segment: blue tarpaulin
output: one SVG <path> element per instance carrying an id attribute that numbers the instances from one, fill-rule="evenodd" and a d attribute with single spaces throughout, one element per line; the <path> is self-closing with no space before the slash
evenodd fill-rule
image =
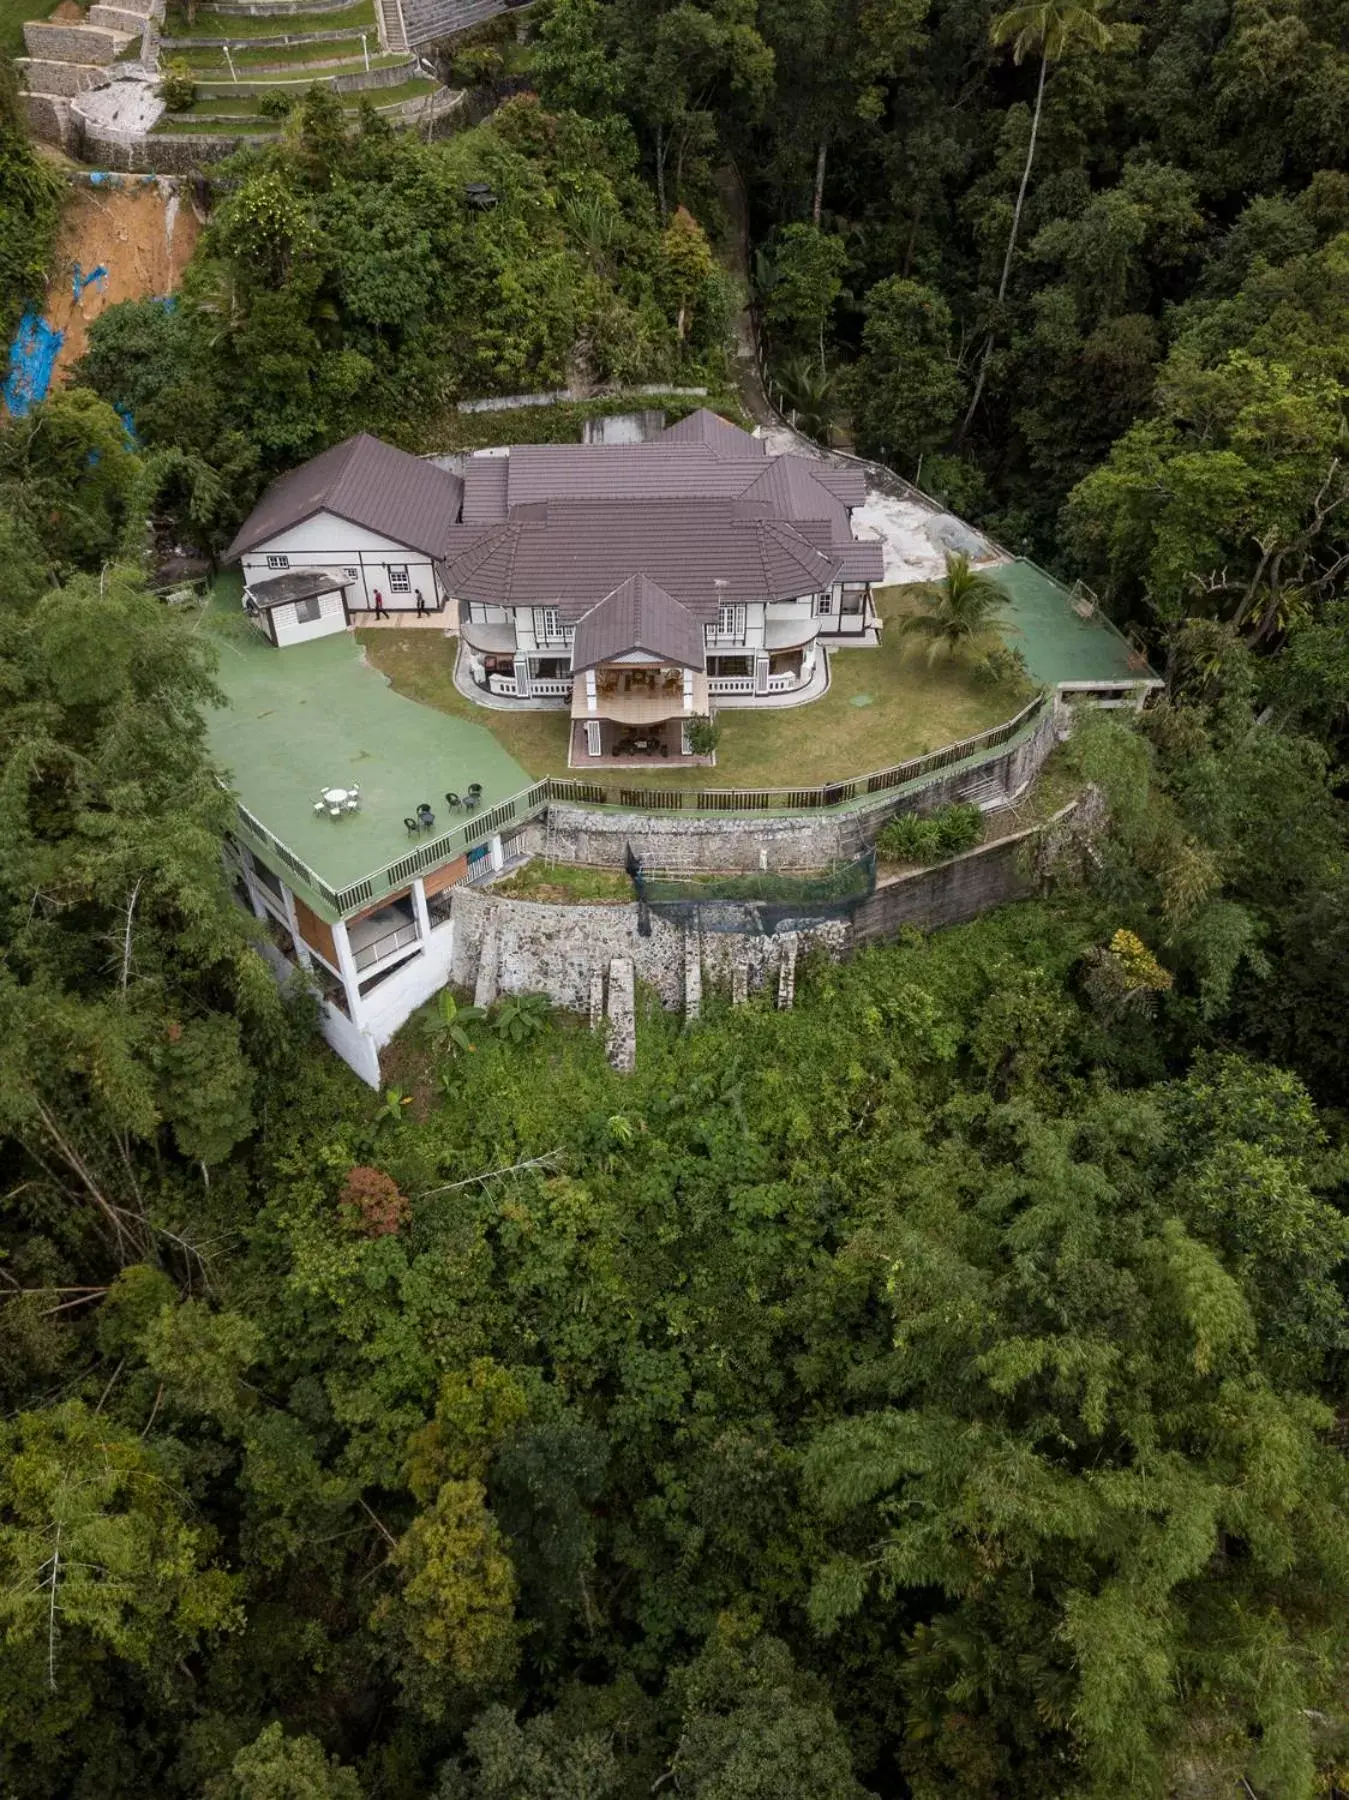
<path id="1" fill-rule="evenodd" d="M 64 334 L 30 309 L 24 315 L 10 352 L 9 371 L 3 389 L 4 404 L 12 417 L 22 418 L 46 396 Z"/>
<path id="2" fill-rule="evenodd" d="M 73 266 L 72 292 L 74 300 L 79 301 L 85 288 L 106 280 L 108 271 L 105 265 L 99 265 L 87 273 L 82 272 L 81 266 L 77 261 Z"/>

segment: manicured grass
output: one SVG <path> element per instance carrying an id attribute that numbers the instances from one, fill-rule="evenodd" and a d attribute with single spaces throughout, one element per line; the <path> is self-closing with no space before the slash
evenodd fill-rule
<path id="1" fill-rule="evenodd" d="M 27 21 L 45 19 L 52 9 L 55 0 L 0 0 L 0 53 L 11 56 L 24 54 L 23 25 Z"/>
<path id="2" fill-rule="evenodd" d="M 235 16 L 200 10 L 190 26 L 184 12 L 180 7 L 170 7 L 163 28 L 163 36 L 171 38 L 222 38 L 232 40 L 263 36 L 295 35 L 315 31 L 376 29 L 373 0 L 361 0 L 356 4 L 334 13 L 278 14 L 274 17 Z M 11 0 L 0 0 L 1 5 Z"/>
<path id="3" fill-rule="evenodd" d="M 505 879 L 493 884 L 491 891 L 495 894 L 517 899 L 551 903 L 627 902 L 633 899 L 632 883 L 624 871 L 565 864 L 544 863 L 534 860 Z"/>
<path id="4" fill-rule="evenodd" d="M 1030 695 L 1020 683 L 985 684 L 977 680 L 968 657 L 940 655 L 929 664 L 923 641 L 905 637 L 891 625 L 877 649 L 831 652 L 831 689 L 822 699 L 801 707 L 759 710 L 722 708 L 717 715 L 722 731 L 716 766 L 680 770 L 663 761 L 649 770 L 596 771 L 598 778 L 663 787 L 803 787 L 877 770 L 965 737 L 1011 717 Z M 464 698 L 452 684 L 457 641 L 421 634 L 371 631 L 359 634 L 370 660 L 388 676 L 396 690 L 451 715 L 482 723 L 532 776 L 566 775 L 570 718 L 565 712 L 506 712 L 483 708 Z M 882 617 L 896 621 L 910 605 L 908 589 L 879 590 L 877 601 Z"/>
<path id="5" fill-rule="evenodd" d="M 231 49 L 231 58 L 237 70 L 264 68 L 273 65 L 280 67 L 303 66 L 321 61 L 353 61 L 363 68 L 364 61 L 359 38 L 346 38 L 329 42 L 310 42 L 283 47 L 253 49 Z M 201 47 L 185 54 L 192 70 L 207 79 L 229 78 L 229 67 L 223 49 L 216 47 Z M 397 60 L 376 55 L 372 48 L 371 64 L 376 67 L 383 60 Z"/>
<path id="6" fill-rule="evenodd" d="M 274 70 L 254 67 L 244 71 L 244 81 L 238 85 L 252 88 L 279 85 L 299 98 L 311 83 L 327 84 L 334 76 L 358 73 L 364 70 L 364 60 L 359 54 L 344 61 L 336 59 L 337 67 L 322 66 L 302 60 Z M 199 95 L 205 99 L 213 95 L 229 95 L 236 85 L 225 70 L 213 70 L 199 75 Z M 406 65 L 408 59 L 404 53 L 370 57 L 371 69 Z M 366 90 L 373 99 L 393 90 L 385 89 Z"/>

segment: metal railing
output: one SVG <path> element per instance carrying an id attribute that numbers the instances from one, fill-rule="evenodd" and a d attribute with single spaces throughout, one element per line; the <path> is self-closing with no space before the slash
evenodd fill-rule
<path id="1" fill-rule="evenodd" d="M 772 789 L 652 789 L 549 776 L 499 803 L 472 814 L 446 832 L 413 847 L 401 858 L 340 889 L 326 882 L 241 804 L 237 805 L 240 834 L 266 856 L 275 857 L 296 880 L 339 918 L 358 910 L 508 828 L 538 816 L 550 801 L 656 812 L 733 813 L 787 813 L 884 805 L 901 789 L 920 785 L 961 763 L 976 766 L 1021 736 L 1031 736 L 1052 704 L 1050 695 L 1042 694 L 1004 723 L 891 767 L 815 787 Z"/>
<path id="2" fill-rule="evenodd" d="M 357 971 L 363 971 L 386 959 L 396 952 L 419 941 L 419 932 L 415 923 L 410 923 L 383 935 L 353 952 L 354 963 Z"/>

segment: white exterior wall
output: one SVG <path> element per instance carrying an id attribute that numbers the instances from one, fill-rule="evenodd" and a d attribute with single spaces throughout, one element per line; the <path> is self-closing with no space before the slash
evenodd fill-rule
<path id="1" fill-rule="evenodd" d="M 247 585 L 279 572 L 268 568 L 267 555 L 287 555 L 290 569 L 319 568 L 336 571 L 340 578 L 347 567 L 358 570 L 347 591 L 348 604 L 353 612 L 373 608 L 373 591 L 380 589 L 386 610 L 415 609 L 415 590 L 420 587 L 429 608 L 441 603 L 441 592 L 430 557 L 324 511 L 281 533 L 247 553 L 241 560 Z M 389 566 L 407 567 L 411 591 L 404 595 L 391 593 Z"/>
<path id="2" fill-rule="evenodd" d="M 345 630 L 346 620 L 341 594 L 328 593 L 319 597 L 320 614 L 317 619 L 303 623 L 297 620 L 295 603 L 275 607 L 270 610 L 278 647 L 304 642 Z"/>
<path id="3" fill-rule="evenodd" d="M 408 1018 L 448 982 L 452 960 L 454 931 L 452 921 L 433 928 L 420 953 L 410 958 L 385 980 L 368 993 L 360 996 L 357 1011 L 362 1033 L 368 1037 L 376 1051 L 386 1045 Z"/>
<path id="4" fill-rule="evenodd" d="M 776 624 L 783 624 L 787 623 L 808 625 L 814 616 L 814 595 L 809 595 L 795 600 L 774 602 L 768 604 L 765 611 L 767 621 Z"/>

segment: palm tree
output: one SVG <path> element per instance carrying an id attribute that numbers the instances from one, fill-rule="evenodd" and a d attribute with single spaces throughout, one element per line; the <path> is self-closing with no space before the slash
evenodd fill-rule
<path id="1" fill-rule="evenodd" d="M 898 623 L 901 633 L 930 637 L 929 661 L 944 647 L 949 654 L 979 638 L 1000 623 L 998 616 L 1007 603 L 1006 592 L 992 577 L 973 568 L 966 553 L 947 552 L 945 559 L 946 572 L 943 580 L 925 583 L 917 590 L 923 610 L 907 616 Z"/>
<path id="2" fill-rule="evenodd" d="M 813 357 L 798 356 L 783 365 L 780 374 L 782 400 L 792 416 L 792 423 L 807 435 L 822 443 L 828 442 L 838 403 L 838 383 L 834 372 L 817 364 Z"/>
<path id="3" fill-rule="evenodd" d="M 1061 60 L 1074 49 L 1104 51 L 1116 41 L 1116 32 L 1101 16 L 1110 0 L 1030 0 L 996 17 L 989 30 L 992 43 L 999 46 L 1011 43 L 1014 62 L 1019 66 L 1030 52 L 1039 49 L 1040 64 L 1030 137 L 1000 278 L 995 310 L 980 362 L 974 391 L 956 442 L 964 442 L 981 397 L 994 344 L 996 324 L 1005 297 L 1027 189 L 1036 150 L 1048 65 Z"/>

